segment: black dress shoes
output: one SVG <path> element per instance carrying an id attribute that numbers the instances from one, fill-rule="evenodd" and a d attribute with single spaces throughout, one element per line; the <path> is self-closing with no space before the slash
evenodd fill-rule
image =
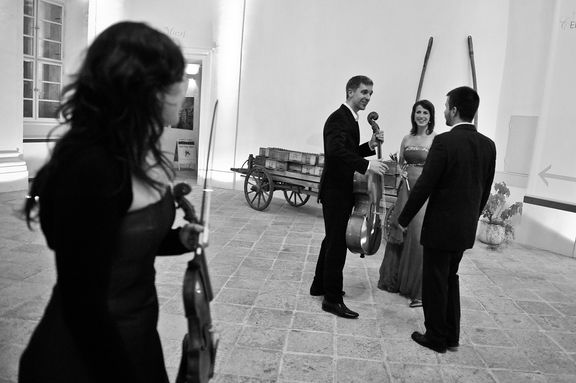
<path id="1" fill-rule="evenodd" d="M 322 310 L 326 311 L 341 317 L 349 319 L 353 319 L 358 318 L 359 314 L 347 308 L 344 303 L 334 303 L 328 302 L 325 298 L 322 303 Z"/>
<path id="2" fill-rule="evenodd" d="M 411 336 L 412 339 L 417 343 L 422 346 L 430 349 L 436 352 L 441 353 L 445 353 L 448 347 L 444 344 L 434 342 L 427 338 L 426 335 L 422 334 L 418 332 L 413 332 Z"/>
<path id="3" fill-rule="evenodd" d="M 459 343 L 457 342 L 448 342 L 447 345 L 447 350 L 453 352 L 457 352 L 459 347 Z"/>

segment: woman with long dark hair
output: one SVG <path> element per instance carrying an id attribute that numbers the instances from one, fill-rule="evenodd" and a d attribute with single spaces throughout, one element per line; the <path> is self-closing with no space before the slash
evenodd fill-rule
<path id="1" fill-rule="evenodd" d="M 391 292 L 398 292 L 410 299 L 410 307 L 422 307 L 422 285 L 423 248 L 420 244 L 420 233 L 426 205 L 425 204 L 411 222 L 405 234 L 397 227 L 390 227 L 390 231 L 384 257 L 380 269 L 379 288 Z M 403 176 L 398 189 L 397 199 L 389 221 L 395 222 L 408 198 L 412 186 L 416 183 L 422 171 L 430 147 L 435 136 L 434 130 L 435 122 L 435 110 L 433 104 L 427 100 L 419 100 L 413 105 L 411 115 L 411 132 L 403 138 L 398 155 L 398 164 L 401 168 Z"/>
<path id="2" fill-rule="evenodd" d="M 75 78 L 64 90 L 59 112 L 67 131 L 56 144 L 49 160 L 35 177 L 24 211 L 29 226 L 38 219 L 49 246 L 55 253 L 57 280 L 45 312 L 21 358 L 19 374 L 19 382 L 168 382 L 157 326 L 158 302 L 155 285 L 154 259 L 156 255 L 173 255 L 187 252 L 192 234 L 200 228 L 188 225 L 173 230 L 175 207 L 169 185 L 173 176 L 169 161 L 161 152 L 160 140 L 165 126 L 176 124 L 188 83 L 184 77 L 185 61 L 179 47 L 166 35 L 142 23 L 122 22 L 105 29 L 92 43 Z"/>

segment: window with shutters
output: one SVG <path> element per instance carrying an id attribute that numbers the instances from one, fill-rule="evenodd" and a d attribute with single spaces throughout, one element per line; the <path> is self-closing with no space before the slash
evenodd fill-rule
<path id="1" fill-rule="evenodd" d="M 64 5 L 55 1 L 35 0 L 24 0 L 23 61 L 23 117 L 27 120 L 43 120 L 56 118 L 56 110 L 59 104 L 59 99 L 62 86 L 63 68 L 63 35 Z"/>

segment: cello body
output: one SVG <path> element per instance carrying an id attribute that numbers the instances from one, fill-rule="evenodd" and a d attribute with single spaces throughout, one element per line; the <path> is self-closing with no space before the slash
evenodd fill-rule
<path id="1" fill-rule="evenodd" d="M 346 243 L 348 248 L 351 252 L 360 254 L 362 256 L 375 254 L 379 248 L 382 238 L 382 220 L 380 216 L 383 214 L 382 196 L 383 194 L 383 181 L 382 176 L 367 171 L 366 174 L 355 173 L 353 183 L 353 191 L 355 198 L 355 204 L 347 225 L 346 236 Z M 378 117 L 377 112 L 371 112 L 367 117 L 374 133 L 379 132 L 379 128 L 375 121 Z M 381 148 L 379 144 L 377 147 L 377 153 L 379 160 L 381 157 Z"/>

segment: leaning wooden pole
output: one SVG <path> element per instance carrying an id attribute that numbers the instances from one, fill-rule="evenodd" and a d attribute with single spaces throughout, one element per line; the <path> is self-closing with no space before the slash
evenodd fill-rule
<path id="1" fill-rule="evenodd" d="M 472 36 L 468 35 L 468 48 L 470 60 L 471 69 L 473 82 L 473 86 L 474 90 L 478 91 L 477 87 L 476 68 L 475 69 L 474 52 L 473 47 Z M 474 121 L 474 122 L 477 128 L 478 126 L 478 112 L 475 116 Z"/>
<path id="2" fill-rule="evenodd" d="M 420 77 L 418 88 L 415 102 L 416 102 L 421 99 L 420 98 L 424 78 L 431 50 L 433 43 L 433 37 L 429 37 L 428 44 Z"/>

